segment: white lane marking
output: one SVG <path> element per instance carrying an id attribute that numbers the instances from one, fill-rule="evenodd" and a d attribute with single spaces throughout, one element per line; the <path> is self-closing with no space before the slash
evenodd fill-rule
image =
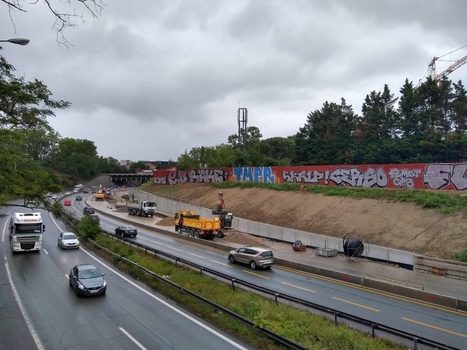
<path id="1" fill-rule="evenodd" d="M 140 343 L 129 333 L 124 329 L 122 327 L 118 327 L 121 332 L 123 333 L 131 340 L 141 349 L 144 350 L 146 350 L 146 347 L 145 347 Z"/>
<path id="2" fill-rule="evenodd" d="M 4 241 L 6 229 L 6 227 L 8 220 L 6 220 L 3 228 L 2 235 L 2 244 Z"/>
<path id="3" fill-rule="evenodd" d="M 180 249 L 158 242 L 154 241 L 153 240 L 142 237 L 138 237 L 138 240 L 146 241 L 151 243 L 159 245 L 177 251 L 182 251 L 184 250 Z"/>
<path id="4" fill-rule="evenodd" d="M 45 248 L 41 249 L 48 255 L 49 254 L 47 250 Z"/>
<path id="5" fill-rule="evenodd" d="M 269 277 L 261 275 L 257 273 L 252 272 L 248 270 L 243 269 L 242 271 L 249 274 L 265 279 L 269 279 Z"/>
<path id="6" fill-rule="evenodd" d="M 160 303 L 177 313 L 186 318 L 200 327 L 211 333 L 230 344 L 238 349 L 243 350 L 248 350 L 248 349 L 239 344 L 216 331 L 212 329 L 208 325 L 204 324 L 181 310 L 161 299 L 150 292 L 146 290 L 129 279 L 102 261 L 97 258 L 85 249 L 86 248 L 81 247 L 80 250 L 109 270 L 139 290 Z M 52 219 L 56 226 L 60 229 L 60 228 L 56 223 L 51 214 Z"/>
<path id="7" fill-rule="evenodd" d="M 281 282 L 282 284 L 295 288 L 309 292 L 313 293 L 317 293 L 316 291 L 308 288 L 303 287 L 288 283 L 289 282 Z"/>
<path id="8" fill-rule="evenodd" d="M 188 252 L 189 255 L 202 259 L 207 259 L 205 257 L 192 253 Z"/>
<path id="9" fill-rule="evenodd" d="M 467 338 L 467 334 L 456 332 L 449 329 L 444 328 L 426 323 L 408 318 L 404 317 L 401 317 L 401 319 L 406 321 L 410 322 L 427 327 L 433 329 L 437 330 L 465 338 Z"/>
<path id="10" fill-rule="evenodd" d="M 38 350 L 45 350 L 36 331 L 24 306 L 21 300 L 13 281 L 11 275 L 7 260 L 5 262 L 5 266 L 7 274 L 8 279 L 14 296 L 20 310 L 27 326 L 35 343 Z"/>
<path id="11" fill-rule="evenodd" d="M 352 305 L 376 312 L 378 312 L 381 310 L 372 307 L 357 303 L 346 300 L 341 298 L 335 297 L 333 297 L 333 299 L 339 301 Z"/>
<path id="12" fill-rule="evenodd" d="M 216 261 L 217 260 L 210 260 L 210 261 L 218 264 L 223 266 L 233 268 L 233 267 L 228 264 Z"/>

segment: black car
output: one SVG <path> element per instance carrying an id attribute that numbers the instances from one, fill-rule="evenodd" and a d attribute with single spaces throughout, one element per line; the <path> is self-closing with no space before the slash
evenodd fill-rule
<path id="1" fill-rule="evenodd" d="M 118 226 L 115 230 L 115 235 L 122 237 L 130 237 L 135 238 L 137 234 L 137 229 L 132 226 L 128 225 L 121 225 L 123 226 Z"/>
<path id="2" fill-rule="evenodd" d="M 70 287 L 74 289 L 78 296 L 104 295 L 106 291 L 107 284 L 103 277 L 105 275 L 99 271 L 94 265 L 86 264 L 81 264 L 73 267 L 70 272 L 69 277 L 69 283 Z"/>
<path id="3" fill-rule="evenodd" d="M 78 195 L 77 195 L 75 199 L 77 201 L 82 201 L 82 196 Z"/>
<path id="4" fill-rule="evenodd" d="M 83 210 L 83 214 L 93 214 L 95 213 L 95 209 L 91 207 L 84 207 Z"/>

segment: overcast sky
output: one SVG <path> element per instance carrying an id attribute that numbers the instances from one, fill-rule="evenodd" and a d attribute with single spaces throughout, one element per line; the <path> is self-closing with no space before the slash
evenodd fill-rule
<path id="1" fill-rule="evenodd" d="M 440 56 L 467 45 L 467 1 L 461 0 L 363 0 L 359 1 L 267 0 L 166 0 L 143 0 L 137 1 L 109 0 L 99 19 L 95 19 L 77 6 L 77 10 L 85 13 L 84 23 L 78 21 L 78 27 L 67 29 L 65 35 L 73 46 L 68 48 L 57 44 L 55 32 L 51 28 L 55 20 L 43 4 L 27 5 L 27 13 L 13 13 L 11 22 L 6 6 L 0 2 L 0 39 L 23 37 L 32 40 L 26 47 L 3 43 L 1 54 L 28 80 L 39 79 L 47 85 L 56 99 L 64 99 L 73 103 L 69 109 L 56 111 L 56 116 L 49 121 L 61 136 L 92 140 L 100 156 L 134 160 L 175 160 L 183 152 L 197 146 L 212 146 L 227 142 L 228 136 L 237 132 L 237 111 L 240 106 L 248 108 L 248 126 L 258 126 L 264 138 L 293 135 L 305 124 L 308 113 L 321 108 L 324 101 L 339 102 L 343 96 L 359 115 L 364 97 L 373 90 L 381 91 L 386 82 L 396 97 L 406 77 L 416 84 L 425 77 L 429 60 L 435 56 Z M 467 82 L 467 64 L 449 75 L 450 80 Z M 443 58 L 455 60 L 467 54 L 466 47 Z M 440 62 L 438 66 L 439 72 L 453 62 Z"/>

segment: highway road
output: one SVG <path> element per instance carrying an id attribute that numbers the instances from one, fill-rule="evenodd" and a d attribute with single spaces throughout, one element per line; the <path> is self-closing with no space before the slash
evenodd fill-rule
<path id="1" fill-rule="evenodd" d="M 270 289 L 351 314 L 429 339 L 460 349 L 467 349 L 467 313 L 400 297 L 386 295 L 380 292 L 370 291 L 364 288 L 315 275 L 306 272 L 288 269 L 277 266 L 265 271 L 251 270 L 246 266 L 240 265 L 232 265 L 228 263 L 226 253 L 204 246 L 181 240 L 146 229 L 138 228 L 138 235 L 135 240 L 150 247 L 178 256 L 204 266 L 212 268 L 236 278 L 257 284 Z M 115 227 L 121 224 L 117 217 L 109 217 L 101 214 L 101 228 L 112 233 Z M 80 217 L 84 203 L 73 201 L 73 212 Z"/>
<path id="2" fill-rule="evenodd" d="M 164 298 L 156 294 L 117 271 L 84 249 L 69 251 L 61 250 L 57 245 L 57 236 L 64 228 L 63 224 L 56 221 L 48 212 L 42 211 L 46 231 L 43 236 L 43 250 L 39 253 L 12 254 L 8 245 L 7 216 L 1 215 L 0 226 L 2 263 L 0 267 L 0 349 L 87 349 L 247 349 L 246 345 L 190 314 L 178 308 Z M 71 267 L 81 263 L 90 263 L 96 265 L 104 273 L 108 286 L 106 296 L 79 299 L 69 287 L 68 276 Z M 27 211 L 27 208 L 0 208 L 0 214 L 7 214 L 15 211 Z"/>

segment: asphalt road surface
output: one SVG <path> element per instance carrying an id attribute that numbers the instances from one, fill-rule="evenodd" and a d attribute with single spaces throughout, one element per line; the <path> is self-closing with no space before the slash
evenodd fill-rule
<path id="1" fill-rule="evenodd" d="M 460 349 L 467 349 L 467 313 L 446 308 L 401 297 L 390 296 L 378 291 L 374 291 L 309 273 L 275 266 L 270 270 L 262 271 L 258 270 L 252 271 L 247 266 L 228 263 L 226 253 L 208 247 L 177 239 L 143 228 L 138 228 L 138 236 L 134 240 L 153 248 L 178 256 L 204 266 L 212 268 L 236 278 L 244 280 L 296 297 L 376 322 Z M 100 215 L 102 229 L 112 233 L 115 227 L 122 224 L 117 217 L 109 217 L 105 215 Z M 77 216 L 81 215 L 84 203 L 73 201 L 72 209 Z"/>
<path id="2" fill-rule="evenodd" d="M 43 236 L 42 249 L 41 253 L 32 253 L 12 254 L 8 242 L 8 234 L 6 225 L 7 217 L 0 218 L 2 263 L 0 267 L 0 349 L 16 349 L 20 350 L 37 349 L 214 349 L 247 349 L 245 345 L 212 326 L 175 306 L 169 301 L 145 288 L 98 259 L 84 249 L 69 251 L 61 250 L 57 245 L 57 236 L 65 228 L 53 219 L 48 212 L 41 212 L 47 229 Z M 106 295 L 92 298 L 78 298 L 69 286 L 68 275 L 72 266 L 82 263 L 92 263 L 104 273 L 108 286 Z M 1 208 L 1 214 L 27 210 L 25 209 Z"/>

